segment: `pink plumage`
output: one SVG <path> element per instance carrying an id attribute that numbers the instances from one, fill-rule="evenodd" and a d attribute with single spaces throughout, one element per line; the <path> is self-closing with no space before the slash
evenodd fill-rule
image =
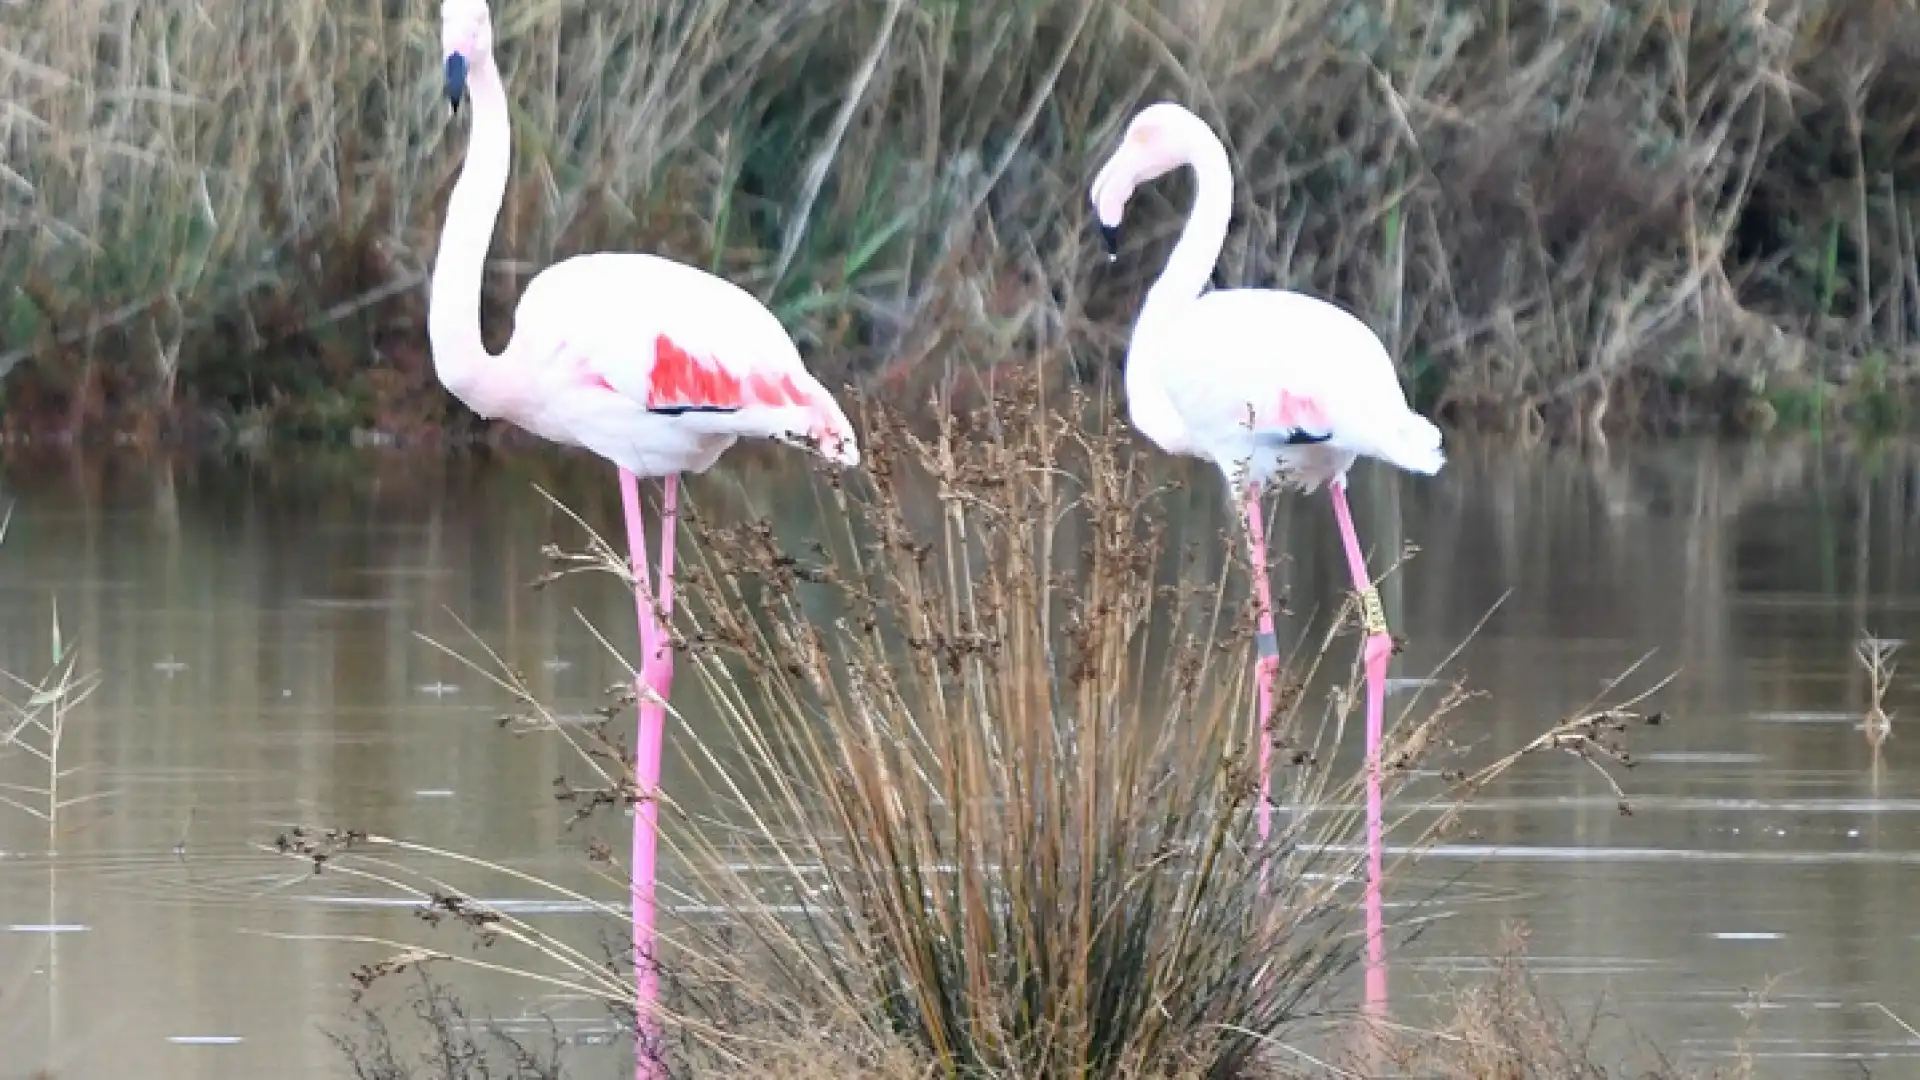
<path id="1" fill-rule="evenodd" d="M 442 375 L 450 389 L 482 415 L 503 417 L 544 438 L 588 449 L 642 477 L 705 471 L 741 436 L 812 445 L 834 462 L 850 467 L 859 461 L 857 442 L 842 409 L 806 368 L 778 320 L 752 296 L 731 283 L 680 263 L 645 254 L 599 253 L 564 259 L 533 278 L 517 307 L 513 337 L 502 357 L 471 375 Z"/>

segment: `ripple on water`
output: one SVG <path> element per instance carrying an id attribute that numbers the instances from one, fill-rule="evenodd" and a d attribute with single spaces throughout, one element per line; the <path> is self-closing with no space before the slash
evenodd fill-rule
<path id="1" fill-rule="evenodd" d="M 454 573 L 453 569 L 423 564 L 409 565 L 395 564 L 391 565 L 371 565 L 358 568 L 356 572 L 364 576 L 385 579 L 422 579 L 452 577 Z"/>
<path id="2" fill-rule="evenodd" d="M 303 606 L 328 610 L 377 610 L 398 609 L 407 606 L 407 601 L 399 598 L 379 597 L 305 597 L 299 601 Z"/>
<path id="3" fill-rule="evenodd" d="M 1817 866 L 1855 864 L 1920 865 L 1920 851 L 1814 851 L 1800 850 L 1738 851 L 1692 848 L 1623 847 L 1577 847 L 1533 845 L 1445 844 L 1419 851 L 1406 845 L 1382 845 L 1383 854 L 1397 857 L 1416 854 L 1425 859 L 1459 859 L 1566 862 L 1696 862 L 1765 865 Z M 1357 845 L 1325 845 L 1317 849 L 1340 854 L 1361 854 L 1363 849 Z"/>
<path id="4" fill-rule="evenodd" d="M 1896 1038 L 1844 1039 L 1808 1036 L 1775 1038 L 1752 1037 L 1742 1040 L 1719 1038 L 1684 1038 L 1679 1041 L 1696 1055 L 1707 1058 L 1725 1058 L 1754 1061 L 1859 1063 L 1920 1060 L 1920 1043 Z M 1853 1072 L 1845 1075 L 1878 1076 L 1877 1072 Z"/>
<path id="5" fill-rule="evenodd" d="M 1861 716 L 1853 712 L 1817 710 L 1785 710 L 1781 711 L 1761 711 L 1749 713 L 1747 718 L 1753 722 L 1783 724 L 1858 724 Z"/>
<path id="6" fill-rule="evenodd" d="M 293 890 L 314 878 L 310 864 L 266 853 L 189 852 L 184 858 L 170 851 L 145 850 L 56 856 L 32 855 L 9 860 L 10 874 L 38 866 L 57 868 L 64 887 L 77 887 L 91 894 L 114 894 L 138 897 L 144 906 L 163 907 L 253 906 L 289 905 L 299 901 Z M 378 888 L 358 878 L 339 874 L 333 888 L 346 892 Z"/>
<path id="7" fill-rule="evenodd" d="M 1672 966 L 1669 962 L 1648 957 L 1626 956 L 1559 956 L 1528 953 L 1527 968 L 1531 974 L 1565 976 L 1620 976 L 1656 972 Z M 1404 960 L 1394 966 L 1405 970 L 1489 974 L 1501 971 L 1501 965 L 1487 956 L 1463 955 L 1421 957 L 1416 960 Z"/>
<path id="8" fill-rule="evenodd" d="M 1809 798 L 1759 798 L 1726 796 L 1672 795 L 1634 792 L 1629 795 L 1636 811 L 1659 810 L 1684 813 L 1713 810 L 1757 814 L 1832 815 L 1885 815 L 1920 814 L 1920 799 L 1906 798 L 1813 797 Z M 1530 813 L 1546 810 L 1585 810 L 1617 807 L 1618 797 L 1608 794 L 1481 797 L 1466 805 L 1465 812 L 1503 814 Z"/>
<path id="9" fill-rule="evenodd" d="M 1650 751 L 1636 755 L 1642 763 L 1713 764 L 1754 764 L 1766 762 L 1767 756 L 1759 753 L 1732 751 Z"/>

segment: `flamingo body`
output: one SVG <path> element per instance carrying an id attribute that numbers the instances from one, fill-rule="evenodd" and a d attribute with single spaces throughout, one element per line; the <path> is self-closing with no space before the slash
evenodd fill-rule
<path id="1" fill-rule="evenodd" d="M 1237 492 L 1242 484 L 1289 487 L 1309 492 L 1345 475 L 1359 456 L 1370 456 L 1415 473 L 1433 475 L 1444 463 L 1438 428 L 1409 409 L 1386 349 L 1366 324 L 1337 305 L 1297 292 L 1260 289 L 1213 290 L 1164 311 L 1143 315 L 1129 347 L 1127 387 L 1131 420 L 1146 438 L 1170 453 L 1202 457 L 1217 464 Z"/>
<path id="2" fill-rule="evenodd" d="M 684 264 L 647 254 L 597 253 L 571 257 L 539 273 L 528 286 L 516 310 L 514 337 L 494 370 L 455 394 L 484 415 L 501 417 L 549 440 L 587 449 L 642 477 L 705 472 L 741 437 L 812 443 L 825 457 L 847 467 L 859 463 L 858 447 L 842 409 L 806 368 L 779 320 L 743 288 Z"/>

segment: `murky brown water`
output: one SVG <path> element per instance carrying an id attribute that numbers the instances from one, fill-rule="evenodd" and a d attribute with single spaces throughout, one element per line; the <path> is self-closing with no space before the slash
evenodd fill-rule
<path id="1" fill-rule="evenodd" d="M 563 753 L 555 741 L 499 733 L 500 694 L 414 633 L 462 644 L 457 614 L 565 710 L 590 708 L 621 672 L 573 609 L 631 648 L 631 601 L 596 577 L 532 592 L 543 543 L 575 536 L 531 487 L 538 480 L 603 528 L 619 521 L 611 471 L 545 459 L 487 467 L 373 455 L 305 464 L 14 463 L 0 497 L 14 511 L 0 554 L 0 670 L 35 676 L 49 665 L 53 617 L 100 687 L 72 716 L 62 751 L 66 796 L 104 795 L 65 809 L 55 835 L 13 806 L 0 817 L 0 1078 L 340 1076 L 344 1063 L 323 1032 L 342 1025 L 349 970 L 382 950 L 269 935 L 343 933 L 421 940 L 426 928 L 367 881 L 294 882 L 297 868 L 250 849 L 291 820 L 331 822 L 402 835 L 584 883 L 580 835 L 566 831 L 549 792 Z M 1460 450 L 1439 479 L 1398 481 L 1366 465 L 1356 475 L 1356 515 L 1370 547 L 1414 539 L 1423 551 L 1386 590 L 1390 616 L 1412 642 L 1394 675 L 1425 674 L 1508 589 L 1511 594 L 1459 665 L 1490 698 L 1475 705 L 1470 731 L 1490 745 L 1516 747 L 1651 649 L 1646 675 L 1682 674 L 1661 700 L 1675 722 L 1635 738 L 1644 763 L 1626 777 L 1638 812 L 1623 818 L 1602 783 L 1571 761 L 1533 763 L 1475 810 L 1473 835 L 1427 859 L 1408 890 L 1458 877 L 1437 925 L 1393 957 L 1395 999 L 1415 995 L 1495 948 L 1503 919 L 1527 919 L 1543 981 L 1577 1012 L 1599 996 L 1667 1051 L 1702 1062 L 1733 1052 L 1743 1029 L 1766 1076 L 1862 1076 L 1920 1075 L 1920 1041 L 1893 1018 L 1920 1019 L 1920 775 L 1899 709 L 1915 695 L 1909 675 L 1894 684 L 1895 732 L 1877 772 L 1859 731 L 1866 685 L 1852 654 L 1857 635 L 1911 636 L 1920 608 L 1920 452 L 1676 446 L 1616 447 L 1610 457 Z M 1302 612 L 1334 605 L 1345 580 L 1329 511 L 1321 498 L 1295 501 L 1277 531 L 1292 559 L 1275 582 Z M 735 504 L 804 525 L 818 504 L 801 485 L 727 473 L 695 489 L 704 506 Z M 497 1015 L 533 1015 L 567 1003 L 502 995 L 485 1000 Z M 1218 498 L 1199 472 L 1192 529 L 1220 526 Z M 0 756 L 0 783 L 36 784 L 46 775 L 19 754 Z M 1749 994 L 1773 980 L 1766 1006 L 1748 1016 Z M 581 1033 L 606 1026 L 574 1008 Z"/>

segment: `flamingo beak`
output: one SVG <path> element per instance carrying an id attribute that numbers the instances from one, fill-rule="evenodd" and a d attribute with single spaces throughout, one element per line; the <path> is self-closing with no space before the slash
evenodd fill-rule
<path id="1" fill-rule="evenodd" d="M 1119 227 L 1115 225 L 1109 225 L 1101 223 L 1099 227 L 1107 253 L 1107 260 L 1110 264 L 1117 259 L 1119 244 Z"/>
<path id="2" fill-rule="evenodd" d="M 457 114 L 460 102 L 465 92 L 467 79 L 467 59 L 457 52 L 447 56 L 445 63 L 445 86 L 448 99 L 453 112 Z"/>

